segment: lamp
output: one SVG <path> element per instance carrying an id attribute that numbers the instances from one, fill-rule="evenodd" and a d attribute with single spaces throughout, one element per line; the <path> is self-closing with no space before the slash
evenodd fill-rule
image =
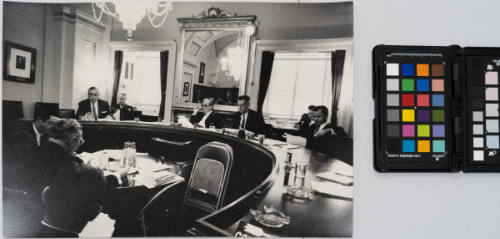
<path id="1" fill-rule="evenodd" d="M 109 2 L 93 2 L 92 5 L 94 17 L 99 23 L 104 13 L 113 17 L 121 22 L 125 30 L 127 30 L 127 40 L 132 42 L 133 31 L 135 31 L 137 25 L 144 17 L 146 14 L 153 28 L 159 28 L 165 21 L 169 11 L 172 9 L 172 3 L 168 1 L 152 1 L 146 0 L 142 1 L 119 1 L 111 2 L 114 7 L 114 9 Z M 96 14 L 96 8 L 100 10 L 100 14 Z M 161 20 L 157 23 L 156 19 L 160 19 Z"/>

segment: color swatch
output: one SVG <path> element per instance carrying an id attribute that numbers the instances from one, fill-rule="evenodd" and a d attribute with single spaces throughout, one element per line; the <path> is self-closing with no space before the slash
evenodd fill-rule
<path id="1" fill-rule="evenodd" d="M 444 63 L 428 63 L 424 61 L 413 63 L 401 61 L 403 62 L 391 62 L 386 64 L 386 88 L 385 90 L 387 97 L 385 108 L 387 125 L 386 126 L 387 136 L 394 139 L 390 141 L 396 145 L 389 145 L 388 150 L 391 153 L 416 153 L 423 154 L 442 153 L 446 152 L 446 127 L 444 123 L 446 118 L 445 99 L 445 84 Z"/>
<path id="2" fill-rule="evenodd" d="M 498 80 L 500 68 L 496 62 L 492 62 L 485 59 L 475 59 L 475 65 L 471 66 L 471 72 L 481 72 L 474 75 L 481 80 L 472 80 L 467 82 L 470 96 L 472 102 L 469 109 L 470 118 L 472 119 L 471 130 L 473 136 L 471 140 L 472 150 L 472 162 L 487 162 L 491 163 L 498 160 L 500 147 L 500 135 L 499 137 L 500 119 L 498 110 L 499 108 L 499 82 Z"/>

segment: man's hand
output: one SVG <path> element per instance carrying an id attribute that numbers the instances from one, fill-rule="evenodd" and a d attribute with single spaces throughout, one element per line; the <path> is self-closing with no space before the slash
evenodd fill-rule
<path id="1" fill-rule="evenodd" d="M 195 107 L 194 110 L 193 115 L 196 115 L 201 109 L 201 105 L 200 107 L 199 105 Z"/>
<path id="2" fill-rule="evenodd" d="M 335 133 L 333 129 L 329 128 L 327 129 L 323 129 L 318 131 L 314 136 L 315 137 L 321 137 L 329 135 L 335 135 Z"/>

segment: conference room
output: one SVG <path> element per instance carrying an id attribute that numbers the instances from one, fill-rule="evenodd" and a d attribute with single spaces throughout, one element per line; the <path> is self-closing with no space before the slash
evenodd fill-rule
<path id="1" fill-rule="evenodd" d="M 274 237 L 352 237 L 353 191 L 352 139 L 353 135 L 353 1 L 336 1 L 321 3 L 271 2 L 253 3 L 215 2 L 124 1 L 118 2 L 54 3 L 3 2 L 3 112 L 2 141 L 3 237 L 126 237 L 177 236 Z"/>

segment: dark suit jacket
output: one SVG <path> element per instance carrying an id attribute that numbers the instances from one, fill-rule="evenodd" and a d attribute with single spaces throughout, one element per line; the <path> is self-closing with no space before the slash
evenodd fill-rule
<path id="1" fill-rule="evenodd" d="M 203 127 L 208 128 L 213 124 L 215 127 L 216 128 L 220 129 L 220 128 L 224 127 L 225 124 L 222 116 L 212 111 L 208 117 L 205 121 L 205 125 L 202 125 Z M 190 119 L 189 120 L 192 124 L 196 124 L 201 121 L 201 120 L 205 114 L 203 114 L 205 113 L 200 111 L 195 115 L 191 115 Z"/>
<path id="2" fill-rule="evenodd" d="M 73 233 L 65 232 L 57 230 L 54 229 L 41 224 L 40 227 L 40 231 L 37 237 L 44 238 L 78 238 L 78 235 Z"/>
<path id="3" fill-rule="evenodd" d="M 309 128 L 305 135 L 307 140 L 306 144 L 306 148 L 312 149 L 321 152 L 328 152 L 329 148 L 332 146 L 331 143 L 333 140 L 334 135 L 330 134 L 318 137 L 314 137 L 314 135 L 319 127 L 319 125 L 315 124 L 313 126 Z M 333 128 L 330 124 L 329 122 L 323 129 L 328 129 Z"/>
<path id="4" fill-rule="evenodd" d="M 84 163 L 81 159 L 70 154 L 61 146 L 49 141 L 46 143 L 41 145 L 36 154 L 31 161 L 26 164 L 25 170 L 22 171 L 17 183 L 21 189 L 27 193 L 25 197 L 26 203 L 29 207 L 17 207 L 22 211 L 20 214 L 27 218 L 20 219 L 30 226 L 39 225 L 43 215 L 43 206 L 41 202 L 41 194 L 43 190 L 51 181 L 60 169 L 62 167 L 66 164 L 71 162 Z"/>
<path id="5" fill-rule="evenodd" d="M 116 104 L 111 107 L 111 114 L 113 114 L 117 111 L 115 110 L 120 110 L 120 119 L 118 120 L 133 120 L 134 117 L 130 114 L 134 111 L 134 108 L 131 106 L 126 104 L 123 106 Z"/>
<path id="6" fill-rule="evenodd" d="M 248 130 L 258 134 L 269 134 L 269 126 L 266 125 L 264 121 L 263 116 L 257 112 L 249 109 L 248 113 L 248 117 L 247 115 L 245 130 Z M 235 124 L 235 128 L 239 129 L 240 127 L 241 117 L 241 113 L 239 112 L 235 115 L 234 120 Z"/>
<path id="7" fill-rule="evenodd" d="M 78 109 L 76 113 L 77 117 L 80 117 L 84 115 L 89 112 L 92 112 L 90 105 L 90 101 L 91 100 L 87 99 L 82 101 L 78 103 Z M 109 104 L 105 101 L 99 99 L 98 102 L 98 106 L 99 114 L 98 118 L 104 118 L 110 114 L 110 109 Z"/>
<path id="8" fill-rule="evenodd" d="M 7 137 L 3 144 L 4 148 L 3 162 L 4 174 L 4 182 L 8 184 L 17 184 L 22 174 L 34 159 L 33 159 L 38 153 L 40 147 L 37 142 L 35 133 L 32 124 L 30 124 L 26 127 L 15 131 Z M 40 144 L 43 145 L 48 142 L 47 136 L 42 134 L 40 140 Z"/>

